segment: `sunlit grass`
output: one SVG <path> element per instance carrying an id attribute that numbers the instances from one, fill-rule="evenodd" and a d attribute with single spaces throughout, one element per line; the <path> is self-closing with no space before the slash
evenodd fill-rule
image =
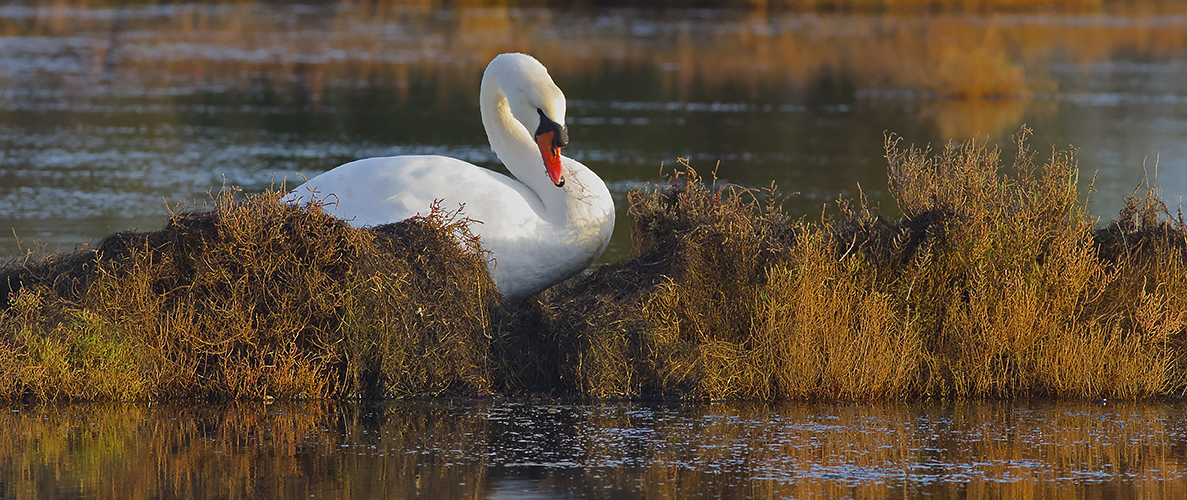
<path id="1" fill-rule="evenodd" d="M 235 203 L 233 190 L 221 194 L 210 212 L 174 214 L 165 229 L 150 233 L 112 235 L 93 249 L 40 261 L 30 256 L 9 262 L 0 273 L 9 307 L 0 313 L 1 399 L 28 396 L 40 399 L 150 399 L 195 396 L 242 398 L 286 398 L 431 394 L 450 389 L 489 390 L 487 311 L 498 297 L 465 221 L 436 208 L 430 216 L 370 230 L 356 230 L 314 206 L 307 210 L 278 203 L 281 192 L 266 192 Z"/>
<path id="2" fill-rule="evenodd" d="M 1060 150 L 1040 159 L 1025 143 L 1025 130 L 1016 138 L 1019 149 L 1008 167 L 999 160 L 999 150 L 972 142 L 932 152 L 887 143 L 890 184 L 903 218 L 892 222 L 877 217 L 861 201 L 840 203 L 836 211 L 817 220 L 788 221 L 772 203 L 765 206 L 752 195 L 706 188 L 690 169 L 685 180 L 658 191 L 633 193 L 632 212 L 638 241 L 657 243 L 637 259 L 602 268 L 571 295 L 549 305 L 561 316 L 551 321 L 579 346 L 562 363 L 580 393 L 603 397 L 658 395 L 711 398 L 838 398 L 879 399 L 912 396 L 975 398 L 989 397 L 1140 398 L 1183 392 L 1185 380 L 1181 365 L 1187 293 L 1187 269 L 1181 264 L 1187 236 L 1182 217 L 1171 217 L 1152 190 L 1142 199 L 1132 199 L 1119 221 L 1097 230 L 1077 197 L 1074 153 Z"/>

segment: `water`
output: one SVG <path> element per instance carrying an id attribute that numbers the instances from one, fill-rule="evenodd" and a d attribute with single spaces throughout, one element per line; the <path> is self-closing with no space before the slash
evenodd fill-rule
<path id="1" fill-rule="evenodd" d="M 498 168 L 485 139 L 477 109 L 477 86 L 484 65 L 499 52 L 528 51 L 543 61 L 569 99 L 570 154 L 606 178 L 625 221 L 625 193 L 635 185 L 664 179 L 660 168 L 686 156 L 695 167 L 748 187 L 776 184 L 793 196 L 786 208 L 794 214 L 818 214 L 823 203 L 863 192 L 890 217 L 898 211 L 886 190 L 883 132 L 897 132 L 907 143 L 938 144 L 979 136 L 1009 146 L 1009 137 L 1025 122 L 1037 132 L 1032 142 L 1041 153 L 1051 145 L 1079 147 L 1084 192 L 1095 173 L 1092 212 L 1106 222 L 1144 178 L 1157 178 L 1173 208 L 1187 185 L 1187 8 L 1178 3 L 1128 2 L 1087 13 L 856 15 L 709 10 L 527 9 L 326 4 L 304 5 L 255 4 L 91 7 L 35 3 L 0 7 L 0 256 L 39 244 L 68 250 L 121 229 L 158 230 L 169 211 L 209 200 L 208 192 L 232 185 L 252 193 L 313 175 L 360 156 L 439 153 Z M 603 263 L 621 259 L 629 249 L 627 225 L 621 223 Z"/>
<path id="2" fill-rule="evenodd" d="M 223 406 L 121 405 L 9 406 L 0 415 L 0 497 L 155 498 L 315 498 L 338 497 L 383 498 L 471 498 L 914 497 L 1119 497 L 1182 498 L 1187 492 L 1187 406 L 1161 403 L 809 404 L 685 404 L 611 403 L 588 405 L 486 401 L 433 401 L 368 404 L 315 402 L 282 404 L 242 403 Z"/>
<path id="3" fill-rule="evenodd" d="M 1085 13 L 929 14 L 887 16 L 696 10 L 430 8 L 385 5 L 177 5 L 91 8 L 37 3 L 0 6 L 0 256 L 39 244 L 68 250 L 121 229 L 159 229 L 169 211 L 200 203 L 225 185 L 255 192 L 365 156 L 440 153 L 498 169 L 477 116 L 477 87 L 482 68 L 497 52 L 526 51 L 541 59 L 569 99 L 570 154 L 606 178 L 625 222 L 625 193 L 640 182 L 657 182 L 678 157 L 744 186 L 780 185 L 794 214 L 817 214 L 822 203 L 863 192 L 890 217 L 897 211 L 885 188 L 884 131 L 896 132 L 908 143 L 937 144 L 979 136 L 1004 145 L 1023 122 L 1035 129 L 1035 148 L 1078 146 L 1084 192 L 1095 173 L 1092 213 L 1107 221 L 1143 178 L 1157 178 L 1173 208 L 1187 184 L 1187 8 L 1178 3 L 1128 2 Z M 1183 404 L 1091 403 L 676 405 L 621 403 L 582 405 L 481 401 L 374 403 L 5 406 L 0 414 L 0 497 L 430 497 L 434 498 L 935 496 L 942 497 L 1187 497 L 1185 416 Z M 627 254 L 627 226 L 621 223 L 603 263 Z"/>

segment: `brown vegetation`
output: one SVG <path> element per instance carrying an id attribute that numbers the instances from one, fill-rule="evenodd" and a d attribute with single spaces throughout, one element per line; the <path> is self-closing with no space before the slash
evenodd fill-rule
<path id="1" fill-rule="evenodd" d="M 709 398 L 893 398 L 918 395 L 962 398 L 1051 396 L 1139 398 L 1184 392 L 1182 357 L 1187 307 L 1187 228 L 1180 216 L 1173 219 L 1152 190 L 1142 199 L 1131 199 L 1120 220 L 1097 231 L 1077 198 L 1074 154 L 1056 151 L 1040 165 L 1025 143 L 1025 131 L 1017 137 L 1019 149 L 1006 176 L 996 150 L 971 142 L 933 154 L 887 140 L 890 184 L 904 218 L 892 223 L 873 215 L 865 204 L 840 203 L 837 214 L 817 221 L 787 221 L 773 200 L 762 206 L 755 196 L 705 188 L 690 170 L 688 180 L 659 191 L 631 194 L 637 242 L 658 242 L 637 259 L 602 268 L 569 295 L 543 305 L 553 314 L 546 326 L 562 330 L 565 341 L 579 344 L 560 364 L 579 393 L 599 397 L 656 395 Z"/>
<path id="2" fill-rule="evenodd" d="M 434 393 L 459 387 L 477 393 L 488 389 L 486 309 L 498 305 L 498 297 L 466 221 L 435 208 L 430 216 L 362 231 L 322 212 L 317 205 L 306 210 L 278 203 L 279 193 L 268 192 L 234 204 L 234 192 L 224 191 L 210 212 L 174 214 L 163 230 L 142 234 L 120 233 L 103 240 L 97 248 L 72 255 L 52 255 L 43 262 L 28 257 L 7 264 L 0 273 L 0 299 L 7 297 L 9 306 L 0 319 L 0 398 L 152 399 L 188 396 L 261 397 L 393 396 Z"/>
<path id="3" fill-rule="evenodd" d="M 1182 394 L 1187 387 L 1184 336 L 1187 331 L 1187 225 L 1180 214 L 1172 216 L 1153 190 L 1129 200 L 1118 221 L 1096 229 L 1078 197 L 1074 151 L 1055 151 L 1040 160 L 1022 130 L 1011 167 L 1002 166 L 997 149 L 973 142 L 933 152 L 886 142 L 890 187 L 903 218 L 892 222 L 879 218 L 863 199 L 843 202 L 816 220 L 787 218 L 773 192 L 707 186 L 686 163 L 668 186 L 637 189 L 629 194 L 635 258 L 597 269 L 520 306 L 500 303 L 463 217 L 443 213 L 368 230 L 354 229 L 314 208 L 305 210 L 277 203 L 278 193 L 264 193 L 237 204 L 225 193 L 212 212 L 174 215 L 162 232 L 116 235 L 82 254 L 8 263 L 0 281 L 18 284 L 0 317 L 0 397 L 135 399 L 193 396 L 260 397 L 388 396 L 541 392 L 586 397 L 894 399 L 908 397 L 981 398 L 1021 397 L 1134 398 Z"/>

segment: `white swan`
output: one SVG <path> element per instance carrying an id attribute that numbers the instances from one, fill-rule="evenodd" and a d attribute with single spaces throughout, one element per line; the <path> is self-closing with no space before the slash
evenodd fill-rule
<path id="1" fill-rule="evenodd" d="M 315 197 L 329 204 L 333 214 L 360 228 L 399 221 L 418 214 L 427 214 L 432 201 L 441 199 L 443 208 L 464 205 L 464 215 L 481 223 L 470 226 L 493 258 L 488 267 L 499 290 L 509 301 L 519 301 L 583 271 L 601 255 L 611 237 L 615 216 L 613 201 L 604 181 L 582 164 L 559 154 L 568 141 L 565 125 L 566 100 L 543 65 L 531 56 L 520 54 L 503 54 L 494 58 L 484 72 L 480 92 L 481 115 L 492 149 L 517 180 L 454 158 L 439 156 L 404 156 L 369 158 L 347 163 L 308 180 L 284 198 L 288 202 L 305 203 Z"/>

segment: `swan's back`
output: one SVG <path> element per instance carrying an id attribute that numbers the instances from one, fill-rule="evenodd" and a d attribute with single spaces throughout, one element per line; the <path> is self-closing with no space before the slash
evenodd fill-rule
<path id="1" fill-rule="evenodd" d="M 434 201 L 440 201 L 442 208 L 452 211 L 464 207 L 462 214 L 473 219 L 478 214 L 487 219 L 473 228 L 476 234 L 510 230 L 524 227 L 524 221 L 536 212 L 526 186 L 496 172 L 453 158 L 441 156 L 394 156 L 362 159 L 345 164 L 313 178 L 293 191 L 285 198 L 286 202 L 304 204 L 314 199 L 321 201 L 332 215 L 342 218 L 355 227 L 375 226 L 395 222 L 418 215 L 427 215 Z"/>

